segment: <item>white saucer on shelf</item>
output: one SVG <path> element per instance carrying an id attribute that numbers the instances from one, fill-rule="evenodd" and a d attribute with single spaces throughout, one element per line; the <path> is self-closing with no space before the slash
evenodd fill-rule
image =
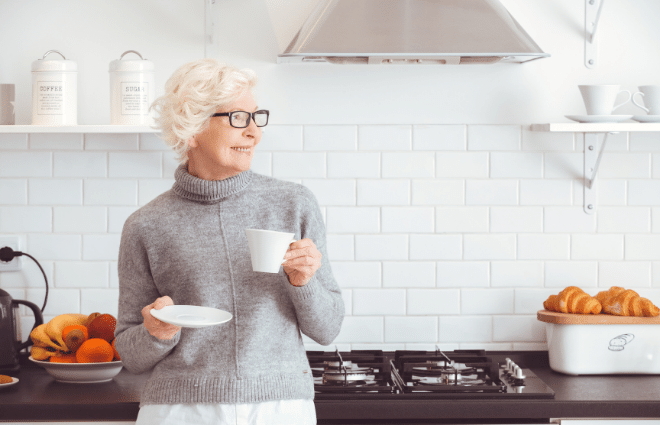
<path id="1" fill-rule="evenodd" d="M 189 305 L 168 305 L 159 310 L 153 309 L 150 310 L 152 316 L 164 322 L 183 327 L 196 328 L 217 325 L 229 321 L 233 317 L 231 313 L 210 307 L 195 306 Z"/>
<path id="2" fill-rule="evenodd" d="M 565 117 L 571 120 L 576 121 L 582 123 L 612 123 L 625 121 L 634 117 L 631 115 L 566 115 Z"/>
<path id="3" fill-rule="evenodd" d="M 637 116 L 633 116 L 632 119 L 639 122 L 646 123 L 660 123 L 660 115 L 639 115 Z"/>

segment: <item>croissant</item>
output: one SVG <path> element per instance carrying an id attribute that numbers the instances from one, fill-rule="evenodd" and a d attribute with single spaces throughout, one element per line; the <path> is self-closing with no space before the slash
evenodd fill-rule
<path id="1" fill-rule="evenodd" d="M 649 300 L 641 297 L 634 291 L 630 289 L 626 290 L 625 288 L 613 286 L 609 290 L 599 292 L 596 296 L 603 308 L 603 312 L 614 315 L 623 316 L 652 317 L 660 315 L 660 309 Z"/>
<path id="2" fill-rule="evenodd" d="M 590 296 L 578 287 L 570 286 L 563 290 L 557 295 L 550 295 L 548 299 L 543 303 L 545 309 L 552 311 L 564 313 L 591 314 L 599 314 L 602 308 L 601 303 L 595 298 Z"/>

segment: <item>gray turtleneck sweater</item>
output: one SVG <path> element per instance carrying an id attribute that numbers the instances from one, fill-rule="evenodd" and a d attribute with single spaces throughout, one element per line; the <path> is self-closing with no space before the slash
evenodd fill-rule
<path id="1" fill-rule="evenodd" d="M 137 374 L 154 369 L 141 395 L 140 406 L 148 404 L 211 403 L 254 403 L 272 400 L 314 399 L 313 379 L 300 332 L 322 345 L 329 345 L 340 331 L 344 313 L 344 306 L 339 288 L 332 274 L 326 251 L 325 226 L 317 203 L 311 191 L 301 185 L 279 180 L 247 171 L 221 181 L 201 180 L 189 174 L 185 164 L 176 169 L 174 187 L 130 215 L 123 228 L 118 262 L 119 282 L 119 306 L 115 345 L 127 370 Z M 310 238 L 322 255 L 322 264 L 308 284 L 299 288 L 291 285 L 282 269 L 276 274 L 253 272 L 245 228 L 295 232 L 295 239 Z M 213 307 L 232 313 L 233 319 L 223 324 L 201 328 L 183 328 L 172 340 L 161 340 L 149 334 L 143 324 L 142 308 L 165 294 L 170 296 L 176 305 L 192 305 Z"/>

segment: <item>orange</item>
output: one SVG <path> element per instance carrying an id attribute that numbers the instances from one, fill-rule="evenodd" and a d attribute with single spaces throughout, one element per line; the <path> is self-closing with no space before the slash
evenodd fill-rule
<path id="1" fill-rule="evenodd" d="M 71 325 L 64 327 L 62 331 L 62 339 L 65 341 L 69 332 L 75 329 L 80 330 L 83 332 L 85 338 L 86 340 L 89 336 L 87 327 L 86 327 L 82 325 Z"/>
<path id="2" fill-rule="evenodd" d="M 85 363 L 108 362 L 112 361 L 114 354 L 112 346 L 106 340 L 99 338 L 90 338 L 81 345 L 76 352 L 76 358 L 78 363 Z"/>
<path id="3" fill-rule="evenodd" d="M 77 363 L 77 361 L 75 353 L 70 353 L 72 354 L 64 354 L 60 356 L 51 356 L 50 358 L 50 362 L 67 363 Z"/>
<path id="4" fill-rule="evenodd" d="M 114 360 L 121 360 L 120 356 L 116 349 L 115 344 L 115 340 L 117 339 L 113 339 L 111 345 L 113 349 L 114 355 Z"/>
<path id="5" fill-rule="evenodd" d="M 92 320 L 88 325 L 89 337 L 92 338 L 100 338 L 104 340 L 109 343 L 114 339 L 114 334 L 116 326 L 117 321 L 115 317 L 109 314 L 101 314 Z"/>

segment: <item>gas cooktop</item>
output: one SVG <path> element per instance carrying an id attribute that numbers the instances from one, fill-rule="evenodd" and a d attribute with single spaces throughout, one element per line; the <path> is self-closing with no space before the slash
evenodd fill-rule
<path id="1" fill-rule="evenodd" d="M 354 350 L 347 352 L 308 351 L 307 355 L 314 379 L 315 398 L 319 400 L 328 399 L 517 399 L 554 399 L 554 391 L 549 387 L 529 369 L 518 365 L 509 359 L 500 363 L 487 356 L 484 350 L 424 351 L 401 350 L 390 352 L 375 350 Z"/>

